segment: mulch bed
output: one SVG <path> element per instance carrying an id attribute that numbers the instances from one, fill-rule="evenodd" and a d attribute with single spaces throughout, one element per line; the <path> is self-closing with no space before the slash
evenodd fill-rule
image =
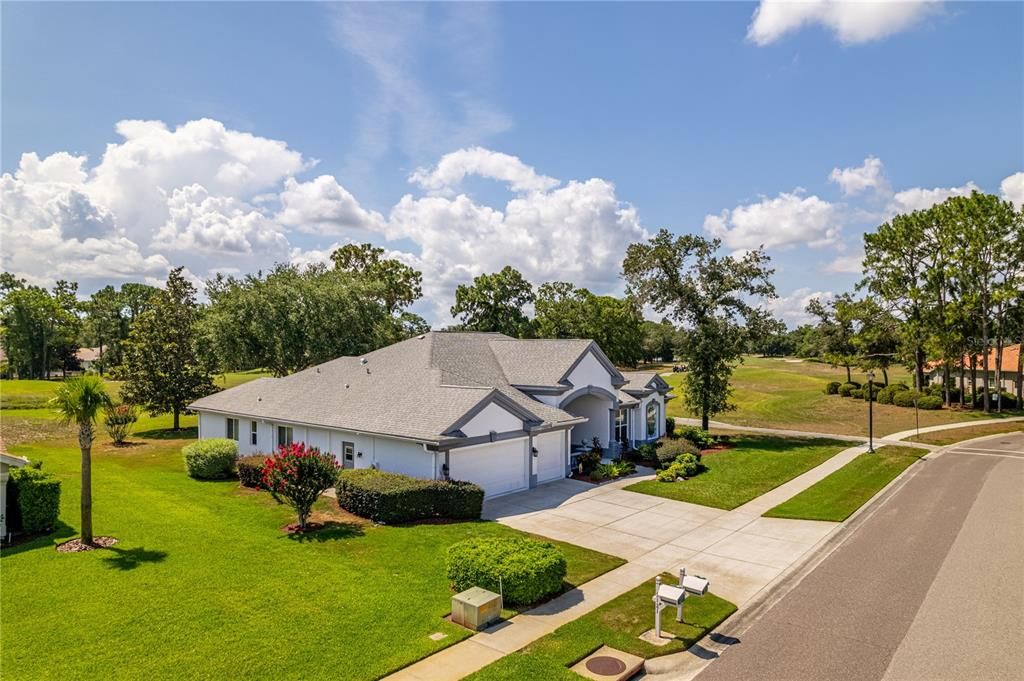
<path id="1" fill-rule="evenodd" d="M 700 453 L 703 456 L 708 455 L 712 455 L 720 452 L 729 450 L 735 448 L 735 444 L 729 443 L 720 443 L 706 449 L 702 449 Z"/>
<path id="2" fill-rule="evenodd" d="M 57 545 L 56 550 L 63 553 L 72 553 L 88 551 L 99 549 L 108 548 L 119 542 L 116 538 L 108 536 L 99 536 L 94 538 L 91 544 L 83 542 L 79 537 Z"/>
<path id="3" fill-rule="evenodd" d="M 336 509 L 329 512 L 315 511 L 309 517 L 305 531 L 301 530 L 296 522 L 283 526 L 282 531 L 288 534 L 303 534 L 315 532 L 326 527 L 336 527 L 340 525 L 372 525 L 371 521 L 347 512 L 341 509 Z"/>

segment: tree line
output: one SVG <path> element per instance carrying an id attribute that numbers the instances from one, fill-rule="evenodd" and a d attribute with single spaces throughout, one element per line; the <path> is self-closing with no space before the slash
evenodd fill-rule
<path id="1" fill-rule="evenodd" d="M 813 299 L 806 309 L 816 322 L 790 330 L 765 309 L 775 294 L 769 258 L 761 248 L 738 255 L 723 253 L 720 240 L 661 231 L 648 241 L 629 245 L 623 263 L 624 297 L 602 296 L 568 282 L 554 281 L 535 287 L 510 266 L 457 287 L 452 313 L 455 329 L 497 332 L 520 338 L 594 338 L 614 363 L 626 367 L 654 361 L 679 361 L 688 367 L 683 385 L 687 404 L 706 428 L 711 417 L 730 408 L 730 377 L 745 353 L 818 357 L 838 367 L 880 370 L 886 383 L 891 365 L 912 367 L 918 388 L 923 387 L 926 361 L 938 357 L 945 367 L 946 403 L 951 401 L 952 371 L 966 372 L 956 358 L 981 348 L 994 348 L 997 375 L 1003 346 L 1022 335 L 1022 212 L 993 196 L 976 193 L 890 220 L 865 237 L 864 277 L 855 290 L 826 301 Z M 422 297 L 422 274 L 370 244 L 350 244 L 333 251 L 330 264 L 304 267 L 287 264 L 240 277 L 218 275 L 204 283 L 209 303 L 198 304 L 196 288 L 177 267 L 162 288 L 133 283 L 104 288 L 79 302 L 76 284 L 60 280 L 50 291 L 0 273 L 0 315 L 8 376 L 42 378 L 54 370 L 75 369 L 74 351 L 81 345 L 103 348 L 97 368 L 125 381 L 123 396 L 156 412 L 171 412 L 177 417 L 189 402 L 214 390 L 213 372 L 261 368 L 282 376 L 343 355 L 358 355 L 429 330 L 429 324 L 408 309 Z M 645 308 L 662 317 L 660 323 L 643 319 Z"/>

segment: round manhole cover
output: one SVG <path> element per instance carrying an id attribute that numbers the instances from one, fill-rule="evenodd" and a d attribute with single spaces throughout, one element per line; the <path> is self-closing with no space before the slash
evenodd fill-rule
<path id="1" fill-rule="evenodd" d="M 622 673 L 626 670 L 626 664 L 621 660 L 613 657 L 601 655 L 593 657 L 586 662 L 586 668 L 591 672 L 595 674 L 609 676 L 615 676 Z"/>

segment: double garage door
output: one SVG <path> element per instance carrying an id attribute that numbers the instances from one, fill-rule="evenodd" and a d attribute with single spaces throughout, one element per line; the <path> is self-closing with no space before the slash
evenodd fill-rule
<path id="1" fill-rule="evenodd" d="M 524 438 L 491 443 L 452 450 L 449 455 L 449 474 L 452 479 L 470 481 L 482 486 L 488 497 L 529 489 L 530 465 L 536 465 L 537 483 L 544 483 L 564 477 L 565 458 L 563 452 L 564 434 L 559 432 L 540 435 L 534 439 L 534 447 L 538 449 L 537 458 L 530 456 L 528 452 L 528 440 Z"/>

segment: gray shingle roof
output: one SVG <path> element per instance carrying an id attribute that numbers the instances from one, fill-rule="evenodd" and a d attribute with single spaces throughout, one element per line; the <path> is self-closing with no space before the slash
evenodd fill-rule
<path id="1" fill-rule="evenodd" d="M 433 332 L 365 354 L 365 365 L 356 357 L 343 357 L 282 378 L 263 378 L 199 399 L 190 408 L 215 411 L 436 442 L 453 423 L 484 400 L 492 399 L 495 390 L 508 397 L 544 426 L 566 424 L 576 421 L 577 417 L 534 399 L 512 385 L 558 385 L 558 381 L 590 345 L 590 340 L 519 341 L 500 334 Z"/>
<path id="2" fill-rule="evenodd" d="M 664 394 L 668 392 L 669 388 L 668 384 L 659 376 L 657 372 L 649 371 L 633 371 L 621 373 L 628 383 L 621 389 L 630 392 L 642 392 L 648 390 L 656 390 Z M 653 381 L 655 385 L 651 385 Z"/>

